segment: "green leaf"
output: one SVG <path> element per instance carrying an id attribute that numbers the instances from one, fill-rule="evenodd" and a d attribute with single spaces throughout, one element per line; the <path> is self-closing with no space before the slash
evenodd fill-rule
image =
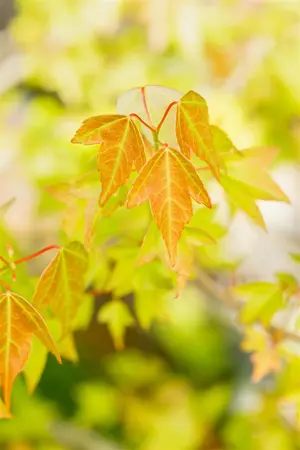
<path id="1" fill-rule="evenodd" d="M 134 301 L 136 314 L 139 322 L 141 326 L 145 329 L 149 329 L 154 320 L 162 320 L 166 319 L 167 315 L 166 308 L 166 291 L 156 289 L 148 290 L 144 289 L 136 292 Z"/>
<path id="2" fill-rule="evenodd" d="M 33 299 L 33 304 L 37 309 L 42 310 L 47 307 L 50 306 L 55 316 L 61 321 L 63 334 L 67 334 L 71 329 L 79 307 L 83 300 L 84 288 L 84 275 L 88 265 L 88 258 L 85 250 L 81 243 L 77 242 L 73 242 L 61 249 L 54 259 L 48 265 L 41 276 L 36 289 Z"/>
<path id="3" fill-rule="evenodd" d="M 122 301 L 118 299 L 114 299 L 103 306 L 100 310 L 97 317 L 99 322 L 106 323 L 111 334 L 116 348 L 119 350 L 124 347 L 124 337 L 126 328 L 134 324 L 134 320 L 128 306 Z"/>
<path id="4" fill-rule="evenodd" d="M 228 136 L 223 130 L 216 126 L 212 125 L 210 127 L 212 133 L 213 139 L 213 144 L 215 149 L 219 154 L 223 156 L 229 153 L 238 152 L 238 151 Z"/>
<path id="5" fill-rule="evenodd" d="M 163 243 L 160 232 L 156 225 L 154 221 L 152 220 L 147 230 L 138 254 L 137 261 L 137 265 L 143 264 L 149 262 L 159 255 L 163 250 Z"/>
<path id="6" fill-rule="evenodd" d="M 106 284 L 105 289 L 108 292 L 113 292 L 115 296 L 120 297 L 129 294 L 132 290 L 133 283 L 133 279 L 135 274 L 136 266 L 136 261 L 138 249 L 136 248 L 128 248 L 128 253 L 126 256 L 126 249 L 118 249 L 122 251 L 121 252 L 116 260 L 116 263 Z M 117 248 L 114 249 L 116 252 Z"/>
<path id="7" fill-rule="evenodd" d="M 48 352 L 46 348 L 38 339 L 34 337 L 33 339 L 31 353 L 30 357 L 27 363 L 23 372 L 25 377 L 27 388 L 30 393 L 33 393 L 39 382 L 47 362 Z M 48 326 L 51 330 L 51 328 L 48 322 Z"/>
<path id="8" fill-rule="evenodd" d="M 236 180 L 222 174 L 220 182 L 226 193 L 230 201 L 232 201 L 235 207 L 242 210 L 258 225 L 264 229 L 267 229 L 262 215 L 255 201 L 252 196 L 247 193 L 247 187 L 240 181 Z"/>
<path id="9" fill-rule="evenodd" d="M 278 150 L 271 147 L 260 147 L 247 149 L 234 154 L 229 155 L 225 158 L 228 176 L 236 180 L 243 182 L 244 186 L 244 191 L 248 193 L 252 198 L 263 200 L 284 201 L 282 202 L 291 203 L 286 195 L 272 178 L 268 172 L 268 169 L 271 163 L 278 152 Z"/>
<path id="10" fill-rule="evenodd" d="M 299 289 L 299 285 L 298 281 L 292 274 L 286 273 L 277 273 L 276 276 L 279 282 L 279 284 L 284 294 L 286 299 L 288 299 L 291 297 L 296 294 Z"/>
<path id="11" fill-rule="evenodd" d="M 294 262 L 299 263 L 300 263 L 300 254 L 295 253 L 291 253 L 290 256 Z"/>
<path id="12" fill-rule="evenodd" d="M 248 324 L 258 320 L 264 325 L 268 325 L 276 312 L 284 306 L 283 294 L 281 289 L 277 284 L 266 282 L 255 282 L 234 287 L 233 290 L 236 295 L 246 301 L 246 303 L 241 312 L 240 319 L 242 323 Z"/>

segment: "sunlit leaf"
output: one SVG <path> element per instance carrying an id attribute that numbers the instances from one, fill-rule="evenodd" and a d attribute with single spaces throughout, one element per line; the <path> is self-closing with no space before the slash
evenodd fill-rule
<path id="1" fill-rule="evenodd" d="M 117 115 L 109 115 L 105 116 L 97 116 L 87 119 L 77 131 L 71 142 L 88 145 L 93 144 L 100 144 L 97 159 L 97 167 L 100 174 L 100 178 L 102 185 L 102 189 L 99 200 L 100 205 L 104 205 L 107 201 L 118 189 L 118 188 L 126 183 L 132 171 L 134 164 L 138 172 L 146 161 L 143 141 L 140 133 L 134 122 L 129 116 Z"/>
<path id="2" fill-rule="evenodd" d="M 3 402 L 1 398 L 0 399 L 0 419 L 8 419 L 12 418 L 12 416 L 10 412 L 8 411 L 7 407 Z"/>
<path id="3" fill-rule="evenodd" d="M 286 195 L 271 177 L 267 170 L 278 152 L 278 149 L 271 147 L 260 147 L 243 150 L 237 153 L 226 156 L 226 164 L 228 176 L 243 183 L 243 187 L 241 186 L 245 193 L 255 199 L 265 200 L 282 201 L 288 203 L 290 202 Z"/>
<path id="4" fill-rule="evenodd" d="M 104 217 L 109 217 L 110 215 L 114 213 L 117 208 L 122 206 L 125 204 L 127 195 L 129 190 L 129 187 L 125 185 L 120 187 L 116 194 L 112 195 L 106 203 L 101 210 L 101 215 Z"/>
<path id="5" fill-rule="evenodd" d="M 213 143 L 214 148 L 220 155 L 224 156 L 228 154 L 229 153 L 234 153 L 238 151 L 228 136 L 223 130 L 216 126 L 212 125 L 211 126 L 210 128 L 212 133 Z"/>
<path id="6" fill-rule="evenodd" d="M 54 342 L 43 319 L 36 309 L 22 297 L 14 293 L 8 292 L 0 295 L 0 376 L 3 399 L 9 409 L 12 386 L 16 377 L 24 368 L 28 360 L 31 348 L 31 343 L 33 334 L 37 336 L 50 352 L 54 354 L 59 362 L 61 362 L 60 355 Z"/>
<path id="7" fill-rule="evenodd" d="M 64 339 L 59 342 L 59 347 L 62 357 L 65 358 L 70 361 L 74 362 L 78 362 L 79 358 L 77 350 L 74 339 L 74 335 L 71 331 Z"/>
<path id="8" fill-rule="evenodd" d="M 148 290 L 144 289 L 137 292 L 135 296 L 134 302 L 136 315 L 139 322 L 141 326 L 145 329 L 149 329 L 154 320 L 166 320 L 167 316 L 166 307 L 166 303 L 165 299 L 166 295 L 165 291 L 157 289 Z"/>
<path id="9" fill-rule="evenodd" d="M 279 354 L 278 353 L 276 348 L 270 348 L 272 349 L 267 349 L 261 352 L 257 352 L 253 354 L 250 358 L 253 365 L 252 381 L 257 382 L 270 373 L 273 372 L 275 373 L 280 371 L 282 367 L 282 362 Z"/>
<path id="10" fill-rule="evenodd" d="M 176 133 L 179 145 L 185 156 L 190 157 L 190 153 L 192 152 L 209 165 L 216 178 L 219 179 L 220 175 L 220 159 L 214 148 L 213 141 L 213 137 L 209 122 L 208 108 L 206 102 L 200 95 L 193 91 L 190 91 L 181 98 L 177 106 Z"/>
<path id="11" fill-rule="evenodd" d="M 174 266 L 174 271 L 176 274 L 176 297 L 180 297 L 189 279 L 193 279 L 193 271 L 194 267 L 195 257 L 193 250 L 189 244 L 188 240 L 184 234 L 179 242 L 178 249 L 178 255 L 175 267 Z"/>
<path id="12" fill-rule="evenodd" d="M 222 175 L 221 178 L 221 184 L 229 198 L 233 203 L 236 207 L 242 210 L 258 225 L 264 229 L 267 229 L 262 215 L 253 197 L 248 195 L 246 191 L 246 187 L 243 183 L 228 176 Z"/>
<path id="13" fill-rule="evenodd" d="M 176 258 L 176 250 L 177 244 L 185 224 L 189 222 L 193 213 L 192 208 L 192 204 L 190 196 L 199 203 L 202 203 L 209 208 L 211 207 L 210 199 L 200 179 L 191 163 L 178 150 L 167 147 L 159 150 L 148 162 L 139 174 L 128 196 L 127 204 L 128 208 L 138 205 L 149 198 L 153 216 L 157 226 L 161 230 L 170 258 L 171 264 L 175 266 Z"/>
<path id="14" fill-rule="evenodd" d="M 270 373 L 275 372 L 275 373 L 280 371 L 282 364 L 280 356 L 276 345 L 272 341 L 269 335 L 265 331 L 254 328 L 247 328 L 245 331 L 245 336 L 241 344 L 241 348 L 245 351 L 253 353 L 250 358 L 253 365 L 252 381 L 257 382 Z"/>
<path id="15" fill-rule="evenodd" d="M 119 296 L 120 297 L 129 294 L 132 290 L 132 285 L 134 276 L 136 269 L 136 263 L 138 248 L 129 248 L 127 253 L 125 249 L 119 249 L 121 250 L 117 258 L 115 258 L 115 265 L 112 271 L 111 271 L 105 287 L 105 290 L 109 292 L 113 292 L 115 296 Z"/>
<path id="16" fill-rule="evenodd" d="M 280 272 L 280 273 L 275 274 L 279 282 L 279 284 L 286 299 L 288 299 L 294 295 L 299 291 L 299 285 L 298 281 L 292 274 Z"/>
<path id="17" fill-rule="evenodd" d="M 35 390 L 39 382 L 46 365 L 48 354 L 47 348 L 45 348 L 38 339 L 33 338 L 32 344 L 32 348 L 29 359 L 24 369 L 24 376 L 28 391 L 31 393 Z"/>
<path id="18" fill-rule="evenodd" d="M 160 248 L 161 238 L 159 231 L 154 221 L 151 222 L 147 230 L 140 248 L 137 260 L 137 265 L 142 264 L 150 262 L 153 259 L 158 256 L 160 252 Z"/>
<path id="19" fill-rule="evenodd" d="M 265 325 L 269 324 L 275 313 L 284 306 L 283 293 L 281 288 L 277 284 L 266 282 L 255 282 L 234 287 L 233 290 L 237 296 L 246 301 L 246 303 L 243 308 L 240 315 L 240 319 L 243 323 L 247 324 L 257 320 L 261 321 Z"/>
<path id="20" fill-rule="evenodd" d="M 297 263 L 300 263 L 300 254 L 296 253 L 291 253 L 290 255 L 293 261 Z"/>
<path id="21" fill-rule="evenodd" d="M 126 328 L 134 324 L 134 320 L 127 305 L 121 300 L 116 299 L 105 304 L 100 310 L 98 314 L 98 318 L 99 322 L 106 323 L 109 330 L 112 336 L 115 345 L 118 350 L 122 349 L 124 345 L 124 337 Z"/>
<path id="22" fill-rule="evenodd" d="M 41 276 L 34 295 L 33 304 L 37 309 L 41 310 L 50 305 L 55 316 L 59 318 L 62 324 L 62 329 L 64 334 L 71 329 L 73 321 L 75 318 L 79 307 L 83 299 L 84 287 L 84 274 L 87 268 L 88 262 L 87 254 L 82 245 L 78 242 L 73 242 L 61 249 L 54 259 L 50 263 L 46 268 Z"/>

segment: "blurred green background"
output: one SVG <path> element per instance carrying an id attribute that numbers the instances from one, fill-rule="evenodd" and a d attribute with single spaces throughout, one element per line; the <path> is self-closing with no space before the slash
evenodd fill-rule
<path id="1" fill-rule="evenodd" d="M 70 139 L 81 121 L 90 115 L 114 112 L 117 96 L 128 89 L 148 84 L 164 85 L 185 92 L 193 88 L 206 98 L 210 109 L 211 121 L 225 129 L 239 149 L 256 145 L 275 145 L 281 149 L 276 168 L 279 179 L 294 201 L 288 216 L 285 209 L 269 213 L 270 226 L 275 223 L 276 241 L 281 241 L 284 252 L 291 244 L 299 245 L 297 194 L 300 185 L 298 169 L 300 150 L 300 1 L 252 0 L 84 0 L 0 0 L 0 205 L 15 196 L 15 202 L 7 214 L 7 228 L 23 254 L 58 240 L 61 208 L 45 191 L 44 186 L 82 173 L 89 168 L 90 160 L 80 149 L 70 144 Z M 13 421 L 0 421 L 0 450 L 95 450 L 224 450 L 300 450 L 300 437 L 291 411 L 280 411 L 278 404 L 284 384 L 294 376 L 289 373 L 275 381 L 271 377 L 257 385 L 251 384 L 249 358 L 239 350 L 240 336 L 210 293 L 192 284 L 169 310 L 169 323 L 153 326 L 150 332 L 132 328 L 128 331 L 125 350 L 116 353 L 106 328 L 93 320 L 89 328 L 76 334 L 80 362 L 66 362 L 59 368 L 51 356 L 34 396 L 27 393 L 22 377 L 17 382 L 14 390 Z M 44 260 L 29 267 L 33 275 L 39 275 Z M 259 268 L 247 264 L 242 276 Z M 280 215 L 282 224 L 276 228 Z M 105 300 L 97 298 L 98 306 Z"/>

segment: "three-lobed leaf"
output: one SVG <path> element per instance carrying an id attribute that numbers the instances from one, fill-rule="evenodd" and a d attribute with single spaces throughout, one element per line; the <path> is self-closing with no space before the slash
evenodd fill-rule
<path id="1" fill-rule="evenodd" d="M 214 147 L 213 134 L 209 122 L 208 108 L 205 100 L 197 93 L 193 91 L 190 91 L 182 97 L 178 103 L 177 107 L 176 128 L 176 132 L 178 143 L 183 154 L 189 158 L 191 153 L 192 152 L 208 164 L 216 178 L 219 179 L 220 175 L 220 158 Z"/>
<path id="2" fill-rule="evenodd" d="M 122 301 L 118 299 L 114 299 L 103 306 L 100 310 L 98 314 L 98 321 L 107 324 L 111 334 L 114 341 L 115 347 L 119 350 L 124 347 L 124 337 L 127 326 L 128 327 L 134 324 L 134 320 L 127 304 Z"/>
<path id="3" fill-rule="evenodd" d="M 141 135 L 133 120 L 130 116 L 120 115 L 109 115 L 105 116 L 95 116 L 85 120 L 74 136 L 71 142 L 88 145 L 100 144 L 97 159 L 97 167 L 99 172 L 102 185 L 102 189 L 99 200 L 100 205 L 104 205 L 108 200 L 118 189 L 118 188 L 126 183 L 133 169 L 133 165 L 139 171 L 146 161 L 144 145 Z"/>
<path id="4" fill-rule="evenodd" d="M 234 287 L 234 293 L 246 301 L 246 303 L 241 311 L 240 320 L 246 324 L 251 323 L 257 320 L 261 321 L 264 325 L 268 325 L 276 312 L 284 306 L 283 291 L 281 287 L 276 284 L 268 282 L 255 282 Z"/>
<path id="5" fill-rule="evenodd" d="M 51 306 L 53 312 L 56 317 L 60 319 L 62 326 L 63 334 L 65 334 L 72 328 L 72 324 L 76 316 L 78 309 L 84 298 L 84 274 L 88 265 L 88 258 L 85 250 L 81 243 L 77 242 L 72 242 L 67 246 L 62 248 L 59 252 L 46 268 L 40 278 L 33 299 L 33 304 L 38 310 L 42 310 L 48 306 Z"/>
<path id="6" fill-rule="evenodd" d="M 0 295 L 0 376 L 3 399 L 9 410 L 11 393 L 13 384 L 16 377 L 24 368 L 28 360 L 30 353 L 33 333 L 37 337 L 48 350 L 55 355 L 58 361 L 61 362 L 60 355 L 44 320 L 37 310 L 28 302 L 23 297 L 9 291 Z"/>
<path id="7" fill-rule="evenodd" d="M 176 248 L 185 224 L 189 223 L 193 213 L 192 206 L 191 197 L 199 203 L 202 203 L 209 208 L 211 208 L 211 202 L 208 194 L 190 161 L 180 152 L 172 148 L 166 147 L 160 149 L 146 164 L 136 179 L 134 184 L 128 195 L 127 204 L 128 208 L 138 205 L 148 199 L 149 199 L 154 220 L 157 226 L 161 231 L 164 240 L 169 254 L 171 264 L 174 266 L 176 261 Z"/>

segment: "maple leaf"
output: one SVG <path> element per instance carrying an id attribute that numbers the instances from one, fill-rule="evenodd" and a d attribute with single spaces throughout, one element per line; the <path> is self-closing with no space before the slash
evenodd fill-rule
<path id="1" fill-rule="evenodd" d="M 126 328 L 134 324 L 134 320 L 132 316 L 129 308 L 126 303 L 118 299 L 114 299 L 114 300 L 107 303 L 101 308 L 99 312 L 97 317 L 99 322 L 106 323 L 109 329 L 115 344 L 116 349 L 121 350 L 124 346 L 124 336 Z"/>
<path id="2" fill-rule="evenodd" d="M 266 229 L 264 220 L 259 208 L 256 203 L 256 200 L 264 200 L 281 201 L 291 203 L 288 198 L 268 173 L 267 169 L 276 155 L 278 150 L 272 147 L 262 147 L 258 148 L 252 148 L 234 152 L 225 156 L 224 161 L 226 165 L 226 175 L 221 176 L 220 182 L 230 201 L 236 207 L 243 210 L 254 222 L 263 228 Z"/>
<path id="3" fill-rule="evenodd" d="M 63 336 L 71 329 L 73 320 L 75 319 L 78 309 L 83 299 L 84 285 L 84 274 L 87 268 L 88 262 L 87 254 L 83 246 L 78 242 L 73 242 L 59 251 L 59 252 L 46 268 L 42 274 L 38 283 L 33 299 L 33 305 L 40 310 L 50 305 L 54 314 L 59 318 L 62 324 Z"/>
<path id="4" fill-rule="evenodd" d="M 287 203 L 291 203 L 286 195 L 272 178 L 267 170 L 278 153 L 278 149 L 271 147 L 256 147 L 243 150 L 234 153 L 228 154 L 225 159 L 227 169 L 229 177 L 243 184 L 239 187 L 250 197 L 260 200 L 265 200 L 282 201 Z"/>
<path id="5" fill-rule="evenodd" d="M 276 348 L 274 348 L 269 350 L 269 349 L 259 352 L 252 354 L 250 358 L 253 365 L 253 369 L 252 378 L 253 382 L 257 382 L 273 371 L 275 373 L 280 371 L 282 367 L 282 362 L 280 357 L 277 352 Z"/>
<path id="6" fill-rule="evenodd" d="M 205 100 L 197 93 L 193 91 L 190 91 L 182 97 L 178 103 L 177 107 L 176 128 L 176 133 L 179 146 L 184 155 L 189 158 L 192 151 L 196 155 L 208 164 L 216 178 L 219 179 L 220 175 L 220 158 L 214 148 L 212 131 L 209 122 L 208 108 Z"/>
<path id="7" fill-rule="evenodd" d="M 235 294 L 244 299 L 246 303 L 242 309 L 240 316 L 241 322 L 247 324 L 255 321 L 256 320 L 260 321 L 264 326 L 268 325 L 276 312 L 284 306 L 283 291 L 281 287 L 276 284 L 269 282 L 255 282 L 237 286 L 232 289 Z"/>
<path id="8" fill-rule="evenodd" d="M 97 167 L 100 174 L 100 178 L 102 185 L 102 189 L 99 200 L 100 205 L 104 205 L 112 194 L 116 192 L 118 188 L 126 183 L 131 173 L 134 165 L 139 172 L 146 161 L 144 144 L 140 133 L 133 120 L 130 116 L 120 115 L 106 115 L 102 116 L 95 116 L 85 120 L 72 139 L 72 143 L 76 143 L 88 145 L 100 144 L 97 160 Z"/>
<path id="9" fill-rule="evenodd" d="M 0 376 L 3 398 L 9 410 L 11 393 L 13 384 L 16 377 L 24 368 L 28 360 L 31 348 L 32 337 L 34 333 L 48 350 L 56 356 L 57 360 L 61 363 L 61 359 L 59 353 L 55 344 L 42 317 L 34 307 L 22 297 L 17 294 L 9 292 L 0 295 Z"/>
<path id="10" fill-rule="evenodd" d="M 146 164 L 136 179 L 134 184 L 128 195 L 127 204 L 128 208 L 138 205 L 149 198 L 151 206 L 153 218 L 161 232 L 167 248 L 172 267 L 176 261 L 176 247 L 184 227 L 190 220 L 193 214 L 191 197 L 199 203 L 202 203 L 209 208 L 211 208 L 211 202 L 208 194 L 196 172 L 194 167 L 189 161 L 181 152 L 169 147 L 165 147 L 160 149 Z"/>
<path id="11" fill-rule="evenodd" d="M 279 372 L 282 366 L 282 363 L 278 347 L 272 340 L 270 335 L 269 335 L 263 330 L 252 328 L 245 329 L 245 337 L 241 344 L 241 349 L 247 352 L 252 352 L 250 358 L 253 365 L 252 380 L 254 382 L 258 382 L 267 375 L 272 372 Z"/>

